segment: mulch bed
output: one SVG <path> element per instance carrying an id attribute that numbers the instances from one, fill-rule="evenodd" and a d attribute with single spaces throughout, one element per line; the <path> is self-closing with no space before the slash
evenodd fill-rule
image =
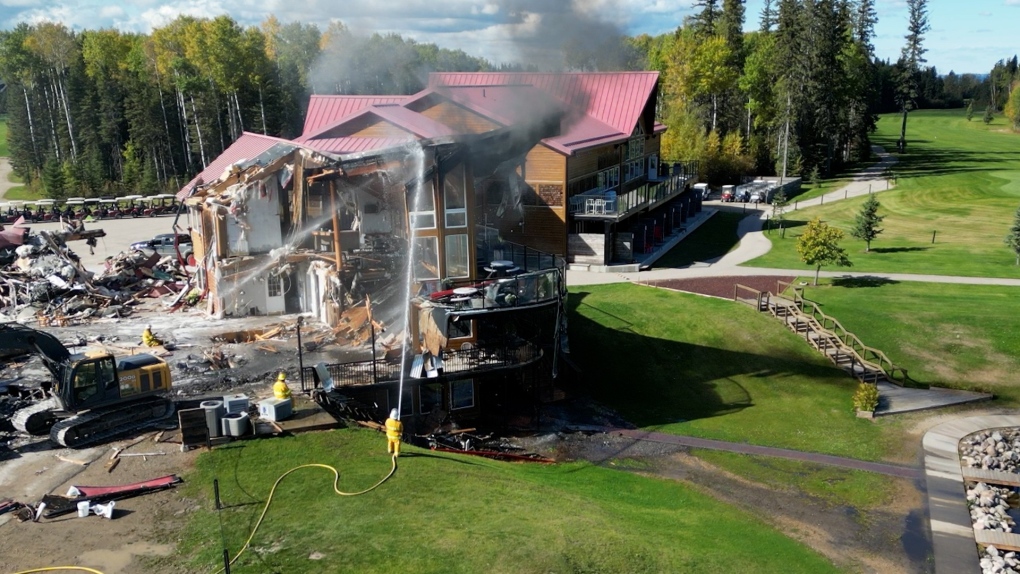
<path id="1" fill-rule="evenodd" d="M 643 283 L 651 286 L 683 291 L 728 299 L 732 299 L 734 295 L 734 285 L 738 284 L 755 289 L 775 293 L 777 288 L 777 281 L 793 282 L 796 276 L 728 276 L 726 277 L 713 277 L 651 281 Z"/>

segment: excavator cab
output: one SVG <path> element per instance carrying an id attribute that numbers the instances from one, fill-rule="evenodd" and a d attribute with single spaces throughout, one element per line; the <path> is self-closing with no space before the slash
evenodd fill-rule
<path id="1" fill-rule="evenodd" d="M 113 356 L 101 353 L 81 355 L 72 355 L 69 360 L 70 368 L 65 371 L 65 379 L 56 391 L 64 411 L 75 412 L 113 404 L 168 390 L 170 386 L 169 369 L 165 361 L 148 354 L 133 355 L 116 361 Z"/>

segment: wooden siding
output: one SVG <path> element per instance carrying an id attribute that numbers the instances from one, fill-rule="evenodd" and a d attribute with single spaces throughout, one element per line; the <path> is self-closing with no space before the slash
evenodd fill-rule
<path id="1" fill-rule="evenodd" d="M 617 158 L 613 165 L 619 165 L 619 152 L 613 148 L 613 145 L 607 145 L 596 148 L 585 150 L 574 156 L 567 158 L 567 180 L 569 181 L 598 172 L 599 171 L 598 162 L 599 157 L 608 154 L 614 154 Z"/>
<path id="2" fill-rule="evenodd" d="M 650 139 L 646 140 L 645 145 L 645 151 L 646 155 L 656 154 L 660 153 L 661 147 L 661 134 L 657 135 L 653 135 Z"/>
<path id="3" fill-rule="evenodd" d="M 525 180 L 533 185 L 537 183 L 556 183 L 565 184 L 566 172 L 566 157 L 559 153 L 541 144 L 533 147 L 526 157 Z"/>
<path id="4" fill-rule="evenodd" d="M 544 252 L 553 254 L 563 257 L 566 253 L 566 214 L 564 208 L 534 207 L 525 206 L 523 232 L 519 229 L 515 232 L 511 229 L 509 235 L 505 236 L 508 240 L 537 249 Z"/>
<path id="5" fill-rule="evenodd" d="M 402 138 L 410 139 L 413 137 L 410 133 L 387 122 L 378 120 L 371 123 L 366 123 L 352 129 L 358 130 L 351 134 L 354 137 Z M 363 120 L 360 119 L 356 121 L 360 124 Z"/>
<path id="6" fill-rule="evenodd" d="M 448 101 L 443 101 L 422 111 L 421 114 L 447 126 L 456 132 L 476 134 L 496 129 L 499 125 L 480 115 Z"/>

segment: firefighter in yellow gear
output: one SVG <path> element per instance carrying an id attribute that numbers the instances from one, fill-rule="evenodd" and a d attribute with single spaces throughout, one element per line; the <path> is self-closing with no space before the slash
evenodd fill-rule
<path id="1" fill-rule="evenodd" d="M 145 329 L 142 334 L 142 341 L 143 345 L 150 347 L 160 346 L 164 342 L 153 335 L 151 328 L 151 324 L 148 325 L 146 325 Z"/>
<path id="2" fill-rule="evenodd" d="M 385 422 L 386 433 L 388 441 L 388 452 L 394 456 L 399 456 L 401 440 L 403 429 L 402 422 L 400 421 L 397 409 L 391 409 L 390 416 Z"/>
<path id="3" fill-rule="evenodd" d="M 291 391 L 286 381 L 286 375 L 284 372 L 280 372 L 276 381 L 273 386 L 273 391 L 275 399 L 289 399 L 291 396 Z"/>

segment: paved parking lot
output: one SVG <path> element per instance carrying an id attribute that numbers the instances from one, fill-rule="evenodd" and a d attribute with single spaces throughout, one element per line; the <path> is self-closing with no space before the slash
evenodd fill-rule
<path id="1" fill-rule="evenodd" d="M 102 270 L 106 256 L 114 256 L 130 248 L 130 243 L 150 239 L 157 234 L 173 232 L 172 226 L 174 221 L 174 216 L 160 216 L 156 217 L 146 217 L 99 220 L 85 224 L 85 230 L 102 229 L 106 232 L 106 237 L 100 238 L 93 254 L 89 254 L 89 249 L 83 240 L 69 243 L 69 247 L 80 256 L 83 264 L 87 270 L 97 271 Z M 58 222 L 46 222 L 44 223 L 34 223 L 27 225 L 33 230 L 60 230 L 62 225 Z M 187 217 L 183 215 L 179 223 L 186 229 Z"/>

